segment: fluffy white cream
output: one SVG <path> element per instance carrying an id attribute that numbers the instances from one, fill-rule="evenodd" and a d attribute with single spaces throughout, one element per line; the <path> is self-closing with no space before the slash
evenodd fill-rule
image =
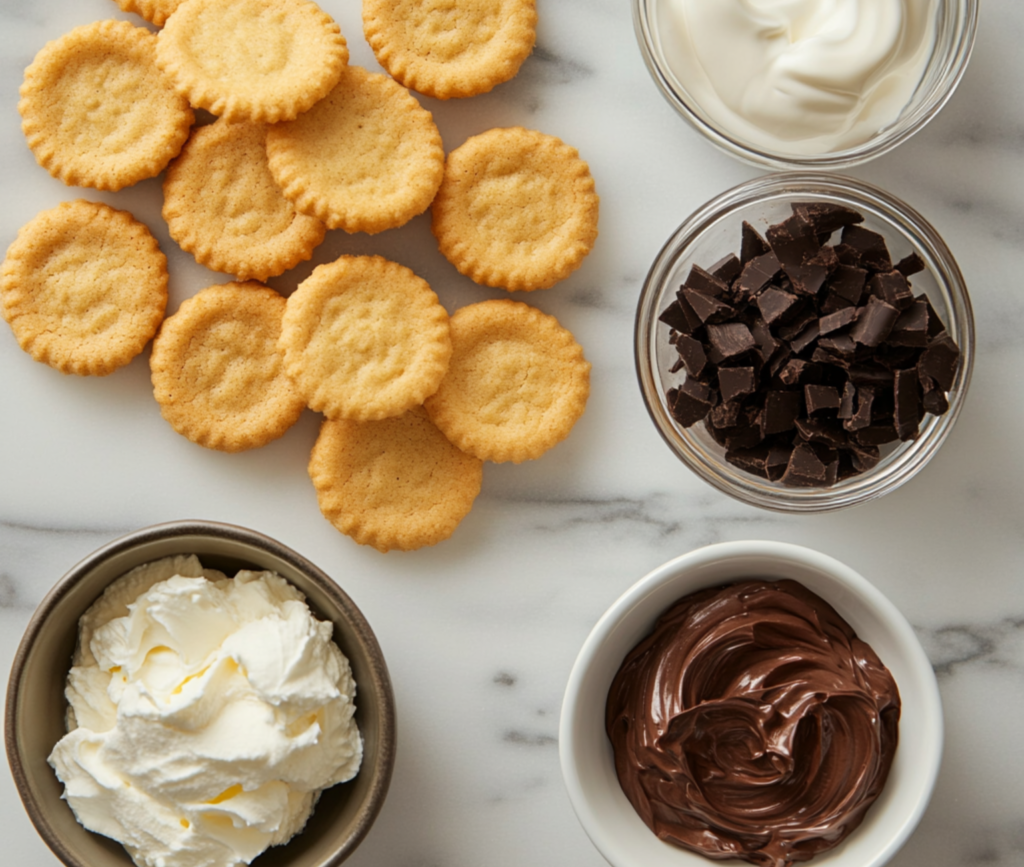
<path id="1" fill-rule="evenodd" d="M 65 787 L 65 796 L 82 826 L 120 841 L 138 864 L 147 867 L 228 867 L 249 862 L 269 846 L 283 843 L 303 828 L 322 789 L 353 778 L 362 760 L 362 742 L 353 717 L 355 686 L 348 661 L 331 639 L 333 625 L 314 619 L 301 593 L 274 573 L 239 572 L 233 579 L 202 566 L 196 556 L 170 558 L 140 567 L 116 581 L 80 620 L 78 644 L 65 691 L 69 702 L 68 731 L 48 758 Z"/>
<path id="2" fill-rule="evenodd" d="M 862 143 L 898 118 L 919 84 L 933 48 L 938 0 L 665 0 L 660 25 L 669 64 L 680 81 L 709 116 L 735 136 L 759 148 L 804 155 L 836 151 Z"/>

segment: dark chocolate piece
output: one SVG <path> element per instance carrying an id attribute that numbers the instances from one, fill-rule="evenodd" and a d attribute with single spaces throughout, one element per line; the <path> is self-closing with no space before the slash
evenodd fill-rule
<path id="1" fill-rule="evenodd" d="M 853 267 L 860 267 L 861 263 L 860 253 L 853 247 L 847 244 L 840 243 L 834 247 L 837 257 L 841 264 L 847 265 Z"/>
<path id="2" fill-rule="evenodd" d="M 812 259 L 818 254 L 821 246 L 811 225 L 796 214 L 781 222 L 768 227 L 766 234 L 769 245 L 787 272 L 790 266 L 800 266 Z"/>
<path id="3" fill-rule="evenodd" d="M 795 422 L 800 413 L 802 401 L 801 394 L 795 391 L 783 391 L 774 389 L 767 392 L 762 423 L 762 433 L 766 436 L 791 430 L 795 427 Z"/>
<path id="4" fill-rule="evenodd" d="M 686 333 L 691 333 L 693 329 L 683 310 L 678 301 L 675 301 L 661 313 L 659 317 L 659 321 L 663 322 L 676 331 Z"/>
<path id="5" fill-rule="evenodd" d="M 783 484 L 795 487 L 820 487 L 829 484 L 828 479 L 830 474 L 834 480 L 838 470 L 838 456 L 834 451 L 830 454 L 824 449 L 819 457 L 819 452 L 808 443 L 801 442 L 796 444 L 792 452 L 785 472 L 781 478 Z M 826 456 L 834 456 L 833 461 L 823 460 Z"/>
<path id="6" fill-rule="evenodd" d="M 820 443 L 833 448 L 840 448 L 845 447 L 849 440 L 847 434 L 826 420 L 816 419 L 804 419 L 798 418 L 795 423 L 798 433 L 804 441 Z"/>
<path id="7" fill-rule="evenodd" d="M 848 307 L 836 312 L 823 316 L 819 320 L 819 334 L 826 335 L 852 324 L 856 320 L 857 316 L 856 308 L 852 307 Z"/>
<path id="8" fill-rule="evenodd" d="M 853 417 L 854 413 L 854 402 L 856 394 L 856 386 L 848 380 L 844 384 L 839 407 L 837 415 L 839 419 L 845 420 Z"/>
<path id="9" fill-rule="evenodd" d="M 901 311 L 906 309 L 914 303 L 913 295 L 905 276 L 896 269 L 888 272 L 874 274 L 868 283 L 868 289 L 870 293 Z"/>
<path id="10" fill-rule="evenodd" d="M 857 472 L 863 472 L 872 468 L 878 464 L 880 460 L 880 452 L 878 446 L 864 445 L 852 442 L 848 444 L 848 449 L 853 465 Z"/>
<path id="11" fill-rule="evenodd" d="M 847 300 L 855 306 L 860 303 L 866 283 L 868 273 L 865 269 L 845 264 L 840 264 L 830 277 L 828 285 L 829 291 Z"/>
<path id="12" fill-rule="evenodd" d="M 797 296 L 781 290 L 769 287 L 757 296 L 756 302 L 765 322 L 770 325 L 782 318 L 793 306 L 798 301 Z"/>
<path id="13" fill-rule="evenodd" d="M 722 401 L 730 401 L 753 393 L 756 386 L 754 367 L 719 368 L 718 376 Z"/>
<path id="14" fill-rule="evenodd" d="M 863 222 L 863 216 L 856 211 L 839 204 L 820 202 L 809 202 L 805 203 L 793 203 L 791 207 L 794 213 L 812 226 L 815 233 L 830 235 L 837 230 L 846 226 Z"/>
<path id="15" fill-rule="evenodd" d="M 889 345 L 908 347 L 926 347 L 929 339 L 928 330 L 929 318 L 928 305 L 916 299 L 908 308 L 901 312 L 893 327 L 888 339 Z"/>
<path id="16" fill-rule="evenodd" d="M 681 335 L 675 345 L 688 374 L 693 377 L 700 378 L 707 364 L 707 358 L 701 342 L 687 335 Z"/>
<path id="17" fill-rule="evenodd" d="M 702 323 L 726 321 L 735 314 L 734 308 L 719 298 L 689 287 L 685 287 L 681 291 L 682 296 L 696 314 Z"/>
<path id="18" fill-rule="evenodd" d="M 737 426 L 740 422 L 740 418 L 742 406 L 738 401 L 730 401 L 729 402 L 721 403 L 712 408 L 708 415 L 708 419 L 713 427 L 720 429 L 731 428 Z"/>
<path id="19" fill-rule="evenodd" d="M 729 289 L 728 283 L 702 268 L 694 263 L 683 285 L 685 289 L 690 289 L 703 294 L 718 297 L 725 295 Z"/>
<path id="20" fill-rule="evenodd" d="M 770 251 L 770 247 L 764 239 L 750 223 L 743 221 L 742 226 L 741 251 L 740 258 L 744 264 Z"/>
<path id="21" fill-rule="evenodd" d="M 923 260 L 915 250 L 896 264 L 895 268 L 902 273 L 905 277 L 909 277 L 924 270 L 926 266 Z"/>
<path id="22" fill-rule="evenodd" d="M 724 358 L 732 358 L 742 353 L 755 348 L 757 344 L 746 325 L 739 322 L 732 322 L 723 324 L 709 324 L 707 328 L 708 336 L 712 346 Z"/>
<path id="23" fill-rule="evenodd" d="M 804 397 L 808 416 L 825 409 L 839 409 L 841 401 L 838 389 L 832 386 L 808 384 L 804 386 Z"/>
<path id="24" fill-rule="evenodd" d="M 898 435 L 894 426 L 890 424 L 871 425 L 853 434 L 853 439 L 861 445 L 868 446 L 880 446 L 898 440 Z"/>
<path id="25" fill-rule="evenodd" d="M 865 386 L 857 389 L 857 408 L 853 415 L 843 422 L 843 428 L 851 432 L 863 430 L 872 424 L 872 410 L 875 394 L 875 389 Z"/>
<path id="26" fill-rule="evenodd" d="M 947 334 L 943 334 L 933 340 L 922 354 L 917 364 L 918 373 L 923 377 L 930 377 L 945 391 L 950 390 L 953 385 L 958 367 L 960 352 L 955 342 Z"/>
<path id="27" fill-rule="evenodd" d="M 825 265 L 812 261 L 799 265 L 788 265 L 784 266 L 795 290 L 803 295 L 816 295 L 821 289 L 824 284 L 829 272 Z"/>
<path id="28" fill-rule="evenodd" d="M 709 270 L 712 275 L 730 285 L 742 271 L 743 265 L 739 258 L 734 253 L 730 253 L 712 265 Z"/>
<path id="29" fill-rule="evenodd" d="M 700 329 L 703 324 L 700 318 L 686 299 L 684 293 L 683 286 L 677 292 L 677 302 L 687 323 L 687 327 L 677 329 L 683 332 L 692 334 Z"/>
<path id="30" fill-rule="evenodd" d="M 672 416 L 683 428 L 688 427 L 705 418 L 714 403 L 714 394 L 710 389 L 694 379 L 688 377 L 679 388 L 669 390 L 667 395 Z"/>
<path id="31" fill-rule="evenodd" d="M 841 239 L 843 244 L 855 249 L 859 255 L 861 267 L 883 272 L 890 271 L 893 267 L 888 249 L 883 236 L 877 233 L 857 225 L 849 225 L 843 229 Z"/>
<path id="32" fill-rule="evenodd" d="M 858 317 L 850 332 L 851 337 L 860 344 L 870 347 L 876 347 L 886 339 L 899 316 L 899 312 L 896 308 L 872 295 L 864 307 L 859 308 Z"/>
<path id="33" fill-rule="evenodd" d="M 793 353 L 799 354 L 819 338 L 819 329 L 818 320 L 814 319 L 806 325 L 802 331 L 790 341 L 790 348 Z"/>
<path id="34" fill-rule="evenodd" d="M 734 284 L 735 292 L 751 297 L 757 295 L 779 272 L 781 267 L 778 259 L 774 253 L 770 251 L 749 261 L 745 264 L 741 273 Z"/>
<path id="35" fill-rule="evenodd" d="M 922 411 L 920 380 L 915 369 L 898 370 L 895 375 L 894 395 L 895 403 L 895 426 L 899 438 L 904 441 L 915 439 L 917 435 L 920 420 L 923 416 Z"/>

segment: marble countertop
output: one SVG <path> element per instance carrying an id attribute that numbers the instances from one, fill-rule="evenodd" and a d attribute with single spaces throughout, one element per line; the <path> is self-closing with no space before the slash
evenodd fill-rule
<path id="1" fill-rule="evenodd" d="M 337 533 L 321 516 L 305 468 L 320 418 L 309 410 L 283 438 L 258 451 L 231 455 L 206 451 L 179 436 L 163 421 L 150 391 L 148 352 L 106 379 L 67 378 L 23 355 L 6 325 L 0 327 L 0 664 L 6 673 L 30 613 L 52 584 L 81 557 L 127 531 L 161 521 L 195 517 L 235 523 L 269 534 L 310 558 L 342 584 L 370 620 L 386 656 L 396 690 L 400 741 L 392 788 L 376 825 L 349 863 L 354 866 L 465 867 L 535 864 L 594 867 L 605 863 L 575 820 L 559 774 L 557 729 L 562 693 L 577 650 L 604 609 L 639 577 L 673 556 L 719 540 L 762 538 L 807 544 L 848 563 L 885 592 L 914 625 L 934 664 L 945 705 L 946 748 L 937 790 L 919 828 L 892 863 L 897 866 L 1024 865 L 1024 484 L 1016 431 L 1024 427 L 1024 300 L 1018 268 L 1024 233 L 1024 8 L 1010 0 L 985 2 L 974 56 L 957 93 L 933 123 L 894 152 L 849 173 L 902 197 L 935 225 L 957 257 L 972 293 L 979 337 L 974 376 L 964 412 L 943 449 L 915 480 L 880 501 L 826 516 L 783 516 L 743 505 L 708 487 L 677 462 L 655 432 L 641 401 L 631 358 L 633 315 L 641 282 L 654 255 L 682 219 L 711 196 L 760 173 L 715 150 L 673 112 L 650 80 L 635 43 L 628 0 L 540 0 L 538 46 L 515 80 L 469 101 L 421 100 L 434 114 L 448 150 L 489 127 L 520 124 L 562 137 L 590 163 L 601 199 L 600 238 L 581 269 L 562 283 L 528 299 L 575 332 L 593 365 L 591 402 L 570 438 L 539 460 L 518 466 L 487 464 L 477 505 L 449 541 L 417 552 L 382 555 Z M 37 212 L 78 195 L 128 209 L 152 228 L 169 258 L 171 311 L 201 287 L 229 279 L 201 268 L 172 242 L 161 219 L 158 178 L 114 194 L 66 188 L 37 166 L 21 135 L 16 105 L 22 71 L 45 41 L 100 17 L 126 18 L 111 0 L 0 0 L 0 248 Z M 404 227 L 372 237 L 331 232 L 310 263 L 269 282 L 286 293 L 316 265 L 346 253 L 380 253 L 425 276 L 449 310 L 504 293 L 475 286 L 442 259 L 423 215 Z M 0 818 L 5 864 L 38 867 L 58 863 L 32 829 L 5 767 L 0 773 Z M 361 32 L 358 0 L 323 0 L 349 40 L 353 63 L 378 68 Z"/>

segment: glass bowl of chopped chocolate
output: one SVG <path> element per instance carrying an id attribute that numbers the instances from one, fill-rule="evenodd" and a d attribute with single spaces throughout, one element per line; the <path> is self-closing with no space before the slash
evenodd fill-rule
<path id="1" fill-rule="evenodd" d="M 898 488 L 924 467 L 946 438 L 960 413 L 971 376 L 974 345 L 973 316 L 965 282 L 948 247 L 924 218 L 892 195 L 856 179 L 821 173 L 784 173 L 760 177 L 723 193 L 688 217 L 665 244 L 651 267 L 640 296 L 635 327 L 635 357 L 642 394 L 655 426 L 674 453 L 706 482 L 748 504 L 786 512 L 827 512 L 867 501 Z"/>

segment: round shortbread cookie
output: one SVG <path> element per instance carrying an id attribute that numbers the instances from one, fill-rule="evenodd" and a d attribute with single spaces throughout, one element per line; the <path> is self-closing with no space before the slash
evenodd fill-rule
<path id="1" fill-rule="evenodd" d="M 109 20 L 79 27 L 43 47 L 25 71 L 18 108 L 27 142 L 40 165 L 65 184 L 114 191 L 159 174 L 183 146 L 194 118 L 187 101 L 175 91 L 173 84 L 154 62 L 157 38 L 148 31 L 125 22 Z"/>
<path id="2" fill-rule="evenodd" d="M 432 228 L 442 253 L 459 271 L 482 285 L 522 291 L 548 288 L 578 268 L 597 238 L 599 201 L 588 166 L 573 149 L 552 136 L 518 127 L 492 130 L 470 138 L 448 155 L 443 181 L 432 206 Z"/>
<path id="3" fill-rule="evenodd" d="M 229 453 L 260 447 L 283 435 L 298 419 L 306 405 L 285 373 L 278 345 L 286 299 L 259 282 L 221 284 L 206 288 L 184 302 L 176 313 L 165 320 L 153 344 L 150 363 L 154 394 L 164 417 L 179 434 L 200 445 Z"/>
<path id="4" fill-rule="evenodd" d="M 310 0 L 187 0 L 168 18 L 162 31 L 158 34 L 156 60 L 194 107 L 202 108 L 227 119 L 274 123 L 295 118 L 331 92 L 349 59 L 347 45 L 335 21 Z"/>
<path id="5" fill-rule="evenodd" d="M 20 346 L 34 358 L 64 373 L 104 376 L 136 357 L 157 331 L 166 310 L 168 273 L 164 256 L 149 229 L 130 214 L 99 203 L 77 200 L 40 213 L 22 228 L 8 250 L 0 275 L 0 297 L 4 317 L 12 328 Z"/>
<path id="6" fill-rule="evenodd" d="M 398 417 L 374 422 L 325 421 L 311 455 L 308 472 L 316 489 L 320 511 L 339 530 L 363 545 L 370 545 L 385 553 L 391 549 L 412 550 L 439 542 L 449 537 L 471 508 L 482 484 L 482 462 L 456 448 L 431 422 L 422 408 L 416 408 Z"/>
<path id="7" fill-rule="evenodd" d="M 323 240 L 327 228 L 316 218 L 298 214 L 276 185 L 267 166 L 264 125 L 245 122 L 232 123 L 222 119 L 195 130 L 179 156 L 168 168 L 163 185 L 164 201 L 163 212 L 171 237 L 185 250 L 193 254 L 201 265 L 236 276 L 240 280 L 263 280 L 280 274 L 312 256 L 313 249 Z"/>
<path id="8" fill-rule="evenodd" d="M 435 394 L 424 403 L 433 422 L 457 447 L 483 460 L 518 463 L 538 457 L 565 438 L 584 411 L 589 392 L 590 365 L 574 337 L 551 316 L 523 303 L 509 300 L 491 300 L 463 307 L 451 317 L 450 327 L 453 350 L 448 372 Z"/>
<path id="9" fill-rule="evenodd" d="M 451 351 L 447 313 L 426 281 L 405 267 L 378 256 L 343 256 L 334 262 L 318 266 L 287 300 L 281 339 L 286 368 L 310 407 L 333 419 L 375 420 L 396 416 L 421 403 L 436 390 L 447 370 Z"/>
<path id="10" fill-rule="evenodd" d="M 158 27 L 162 27 L 168 18 L 184 0 L 114 0 L 122 10 L 136 14 Z"/>
<path id="11" fill-rule="evenodd" d="M 515 76 L 535 45 L 537 17 L 534 0 L 461 0 L 456 4 L 451 0 L 363 0 L 362 8 L 364 33 L 378 61 L 398 81 L 406 87 L 436 98 L 468 97 L 486 92 Z"/>
<path id="12" fill-rule="evenodd" d="M 428 208 L 445 173 L 442 140 L 432 117 L 409 92 L 389 78 L 352 66 L 346 68 L 335 90 L 294 122 L 275 125 L 268 130 L 267 147 L 271 172 L 287 198 L 294 203 L 298 211 L 320 218 L 330 228 L 372 234 L 402 225 Z"/>

